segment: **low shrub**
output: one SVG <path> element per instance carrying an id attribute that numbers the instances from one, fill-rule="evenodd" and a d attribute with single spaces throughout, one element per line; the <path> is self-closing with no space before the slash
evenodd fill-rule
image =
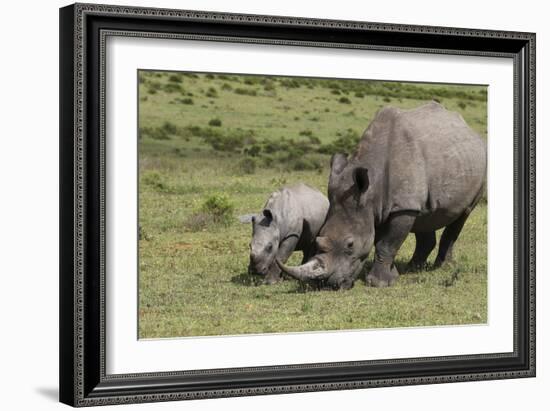
<path id="1" fill-rule="evenodd" d="M 140 127 L 139 132 L 139 138 L 147 137 L 152 139 L 159 140 L 168 140 L 172 138 L 170 137 L 176 135 L 184 137 L 189 134 L 187 129 L 181 128 L 169 121 L 165 121 L 160 127 Z"/>
<path id="2" fill-rule="evenodd" d="M 263 151 L 268 154 L 273 154 L 279 151 L 282 151 L 284 142 L 284 140 L 279 140 L 281 141 L 264 141 L 263 144 Z"/>
<path id="3" fill-rule="evenodd" d="M 291 143 L 286 149 L 286 155 L 283 159 L 284 161 L 291 162 L 297 159 L 303 158 L 306 155 L 308 146 L 307 143 L 301 146 Z"/>
<path id="4" fill-rule="evenodd" d="M 213 87 L 209 87 L 205 94 L 208 97 L 213 98 L 217 98 L 218 96 L 217 90 Z"/>
<path id="5" fill-rule="evenodd" d="M 233 152 L 240 152 L 245 146 L 254 144 L 256 142 L 253 130 L 244 130 L 239 128 L 235 129 L 224 129 L 223 132 L 217 127 L 210 127 L 188 126 L 183 130 L 191 135 L 196 137 L 200 137 L 216 151 Z"/>
<path id="6" fill-rule="evenodd" d="M 335 140 L 333 142 L 326 144 L 320 146 L 317 150 L 319 153 L 332 155 L 338 153 L 349 153 L 353 152 L 356 148 L 360 139 L 360 135 L 352 130 L 353 129 L 348 129 Z"/>
<path id="7" fill-rule="evenodd" d="M 338 100 L 338 101 L 343 104 L 351 104 L 351 102 L 349 98 L 344 96 L 342 97 Z"/>
<path id="8" fill-rule="evenodd" d="M 237 88 L 233 91 L 237 94 L 242 95 L 254 96 L 257 96 L 257 92 L 255 89 L 245 88 Z"/>
<path id="9" fill-rule="evenodd" d="M 255 144 L 250 147 L 246 147 L 244 150 L 244 154 L 245 154 L 248 156 L 254 157 L 258 157 L 260 155 L 262 148 L 260 145 Z"/>
<path id="10" fill-rule="evenodd" d="M 217 127 L 221 127 L 222 123 L 222 121 L 221 120 L 217 118 L 214 118 L 210 120 L 208 124 L 210 126 Z"/>
<path id="11" fill-rule="evenodd" d="M 162 84 L 160 82 L 156 81 L 151 81 L 149 84 L 149 89 L 155 90 L 157 91 L 161 89 L 162 88 Z"/>
<path id="12" fill-rule="evenodd" d="M 234 206 L 229 197 L 223 194 L 214 194 L 206 199 L 203 203 L 201 207 L 201 211 L 209 215 L 213 218 L 214 222 L 218 224 L 228 225 L 231 223 L 234 210 Z"/>
<path id="13" fill-rule="evenodd" d="M 178 83 L 182 83 L 182 78 L 180 74 L 174 74 L 169 76 L 169 81 L 171 82 Z"/>
<path id="14" fill-rule="evenodd" d="M 175 135 L 178 131 L 178 127 L 174 124 L 168 121 L 165 121 L 162 126 L 162 129 L 167 132 L 166 133 Z"/>
<path id="15" fill-rule="evenodd" d="M 165 84 L 164 83 L 163 90 L 167 93 L 183 92 L 181 85 L 178 83 L 169 82 Z"/>
<path id="16" fill-rule="evenodd" d="M 314 145 L 318 145 L 321 144 L 321 140 L 317 137 L 312 135 L 310 136 L 308 136 L 309 143 Z"/>
<path id="17" fill-rule="evenodd" d="M 300 80 L 299 80 L 295 78 L 284 78 L 279 80 L 280 85 L 287 88 L 299 88 L 301 84 L 300 85 Z"/>

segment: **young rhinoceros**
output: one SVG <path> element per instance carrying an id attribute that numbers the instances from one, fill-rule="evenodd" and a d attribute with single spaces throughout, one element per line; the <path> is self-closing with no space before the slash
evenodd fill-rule
<path id="1" fill-rule="evenodd" d="M 302 183 L 289 187 L 285 187 L 273 193 L 267 201 L 260 215 L 254 215 L 248 220 L 252 222 L 253 233 L 250 245 L 250 256 L 249 273 L 263 275 L 265 284 L 272 284 L 277 282 L 282 278 L 281 271 L 276 262 L 276 258 L 282 262 L 286 261 L 294 251 L 299 250 L 303 251 L 303 263 L 307 261 L 314 252 L 315 239 L 325 220 L 329 206 L 329 202 L 325 196 L 318 191 Z"/>

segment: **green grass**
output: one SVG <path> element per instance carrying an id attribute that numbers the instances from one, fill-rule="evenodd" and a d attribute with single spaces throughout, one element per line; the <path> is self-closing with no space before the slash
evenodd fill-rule
<path id="1" fill-rule="evenodd" d="M 459 112 L 480 135 L 486 136 L 486 87 L 279 78 L 273 77 L 140 72 L 140 126 L 139 167 L 140 171 L 139 312 L 139 337 L 143 338 L 393 327 L 483 323 L 487 322 L 487 211 L 484 203 L 477 207 L 468 221 L 455 247 L 455 263 L 448 267 L 402 275 L 393 287 L 383 289 L 367 288 L 361 279 L 352 290 L 343 292 L 305 290 L 297 281 L 290 280 L 271 286 L 260 285 L 246 273 L 251 227 L 237 222 L 238 215 L 259 211 L 270 193 L 284 185 L 302 181 L 326 193 L 330 153 L 347 147 L 368 125 L 379 108 L 388 104 L 411 109 L 435 97 L 450 109 Z M 227 224 L 219 224 L 213 219 L 190 225 L 210 197 L 221 196 L 230 203 L 231 218 Z M 398 254 L 397 264 L 402 267 L 412 255 L 415 239 L 410 235 Z M 254 161 L 255 167 L 242 167 L 245 159 Z M 296 252 L 290 263 L 298 263 L 301 256 Z M 267 152 L 271 143 L 279 144 L 273 152 Z M 339 103 L 344 95 L 351 103 Z M 222 126 L 208 125 L 213 119 Z"/>

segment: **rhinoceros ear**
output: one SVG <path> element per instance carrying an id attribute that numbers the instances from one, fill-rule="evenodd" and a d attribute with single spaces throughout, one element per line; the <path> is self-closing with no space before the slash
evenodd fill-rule
<path id="1" fill-rule="evenodd" d="M 339 154 L 334 154 L 331 159 L 331 174 L 337 174 L 341 173 L 348 163 L 346 154 L 337 153 Z"/>
<path id="2" fill-rule="evenodd" d="M 264 209 L 263 212 L 264 217 L 270 222 L 274 220 L 274 216 L 271 210 L 269 209 Z"/>
<path id="3" fill-rule="evenodd" d="M 353 174 L 353 179 L 355 184 L 357 188 L 360 193 L 363 193 L 368 190 L 369 184 L 368 169 L 367 169 L 363 167 L 358 167 L 354 169 Z"/>

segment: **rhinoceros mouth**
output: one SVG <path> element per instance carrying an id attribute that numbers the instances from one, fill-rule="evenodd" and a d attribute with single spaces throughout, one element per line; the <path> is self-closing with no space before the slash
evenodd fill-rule
<path id="1" fill-rule="evenodd" d="M 266 271 L 262 271 L 250 266 L 248 268 L 248 274 L 254 276 L 265 276 L 267 272 Z"/>

